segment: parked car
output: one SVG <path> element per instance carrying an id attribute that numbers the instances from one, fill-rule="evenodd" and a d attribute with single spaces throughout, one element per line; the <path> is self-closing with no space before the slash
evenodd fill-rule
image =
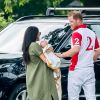
<path id="1" fill-rule="evenodd" d="M 0 75 L 0 100 L 28 100 L 26 88 L 25 72 L 26 68 L 25 64 L 23 63 L 22 52 L 21 47 L 22 49 L 22 45 L 24 34 L 25 31 L 28 26 L 37 26 L 41 32 L 41 38 L 43 38 L 48 39 L 49 43 L 53 46 L 55 52 L 64 52 L 70 49 L 71 48 L 70 43 L 71 35 L 72 31 L 70 28 L 69 23 L 66 17 L 39 17 L 27 16 L 29 17 L 24 17 L 11 24 L 3 30 L 0 33 Z M 64 58 L 66 59 L 61 59 L 61 64 L 62 84 L 63 100 L 67 100 L 67 81 L 68 71 L 68 67 L 70 63 L 70 58 Z M 100 41 L 100 38 L 100 17 L 96 18 L 84 18 L 84 23 L 86 23 L 90 29 L 91 28 L 96 33 Z M 100 59 L 99 57 L 95 63 L 96 83 L 96 94 L 97 100 L 99 100 L 100 98 Z M 83 100 L 84 100 L 84 96 L 85 97 L 82 90 L 80 95 L 80 99 Z"/>

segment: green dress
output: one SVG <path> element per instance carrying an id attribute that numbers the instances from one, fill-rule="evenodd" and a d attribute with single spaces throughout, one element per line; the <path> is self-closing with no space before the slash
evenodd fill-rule
<path id="1" fill-rule="evenodd" d="M 52 96 L 54 100 L 58 100 L 58 96 L 57 92 L 56 85 L 53 74 L 53 71 L 46 66 L 48 65 L 44 63 L 40 58 L 41 57 L 39 57 L 42 52 L 43 52 L 41 47 L 38 43 L 32 42 L 29 48 L 29 53 L 31 61 L 30 62 L 27 66 L 26 77 L 26 82 L 27 88 L 29 99 L 30 100 L 52 100 Z"/>

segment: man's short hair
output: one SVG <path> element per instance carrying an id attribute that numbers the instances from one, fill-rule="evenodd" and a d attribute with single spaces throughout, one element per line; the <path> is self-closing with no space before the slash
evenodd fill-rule
<path id="1" fill-rule="evenodd" d="M 68 13 L 68 17 L 71 17 L 71 15 L 74 19 L 78 19 L 82 20 L 83 18 L 82 17 L 82 13 L 81 15 L 80 11 L 71 11 L 69 12 Z"/>

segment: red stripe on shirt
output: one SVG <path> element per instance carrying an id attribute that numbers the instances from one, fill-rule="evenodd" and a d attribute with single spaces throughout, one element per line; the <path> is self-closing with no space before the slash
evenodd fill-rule
<path id="1" fill-rule="evenodd" d="M 75 65 L 76 66 L 78 61 L 78 57 L 79 53 L 76 54 L 72 57 L 71 62 L 69 69 L 71 71 L 73 71 L 75 69 Z"/>
<path id="2" fill-rule="evenodd" d="M 93 49 L 98 49 L 99 47 L 99 42 L 97 37 L 96 36 L 95 43 L 95 48 Z"/>

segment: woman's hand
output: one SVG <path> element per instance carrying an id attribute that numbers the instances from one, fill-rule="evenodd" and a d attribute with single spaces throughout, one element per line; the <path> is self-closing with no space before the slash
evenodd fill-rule
<path id="1" fill-rule="evenodd" d="M 51 67 L 52 65 L 52 63 L 46 59 L 46 60 L 48 67 Z"/>

